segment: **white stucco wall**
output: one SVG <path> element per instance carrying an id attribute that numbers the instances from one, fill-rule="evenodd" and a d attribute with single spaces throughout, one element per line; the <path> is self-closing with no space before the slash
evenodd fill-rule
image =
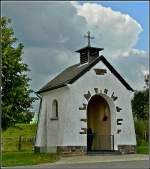
<path id="1" fill-rule="evenodd" d="M 101 61 L 89 71 L 72 84 L 64 87 L 47 92 L 43 93 L 42 112 L 41 110 L 39 125 L 37 133 L 37 138 L 36 145 L 39 146 L 47 145 L 47 147 L 54 146 L 86 146 L 86 135 L 78 133 L 81 131 L 81 127 L 86 127 L 86 123 L 79 120 L 82 118 L 86 118 L 86 111 L 82 110 L 79 110 L 79 107 L 82 107 L 82 103 L 88 103 L 84 96 L 89 90 L 92 96 L 95 94 L 94 88 L 97 88 L 103 92 L 105 88 L 109 90 L 106 96 L 105 96 L 107 100 L 109 100 L 111 108 L 111 121 L 112 125 L 111 130 L 111 134 L 115 136 L 115 149 L 117 149 L 117 145 L 135 145 L 136 143 L 134 127 L 132 112 L 131 107 L 131 101 L 130 99 L 131 91 L 127 90 L 123 85 L 108 69 Z M 52 113 L 52 103 L 55 98 L 58 102 L 58 120 L 50 120 Z M 103 75 L 96 75 L 94 69 L 95 68 L 102 68 L 107 70 L 107 74 Z M 112 101 L 110 98 L 113 92 L 115 96 L 118 96 L 118 99 L 116 101 Z M 117 126 L 117 118 L 122 118 L 123 120 L 122 125 Z M 119 112 L 116 111 L 116 105 L 123 109 Z M 121 129 L 121 133 L 117 134 L 117 129 Z"/>

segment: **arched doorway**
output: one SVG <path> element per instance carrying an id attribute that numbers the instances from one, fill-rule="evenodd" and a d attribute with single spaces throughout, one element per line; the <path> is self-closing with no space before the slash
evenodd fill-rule
<path id="1" fill-rule="evenodd" d="M 98 95 L 93 95 L 95 96 L 92 96 L 88 104 L 87 109 L 87 149 L 88 151 L 95 150 L 111 150 L 111 139 L 112 141 L 111 134 L 111 115 L 109 106 L 107 102 L 102 96 Z M 92 133 L 91 135 L 91 131 L 92 129 Z"/>

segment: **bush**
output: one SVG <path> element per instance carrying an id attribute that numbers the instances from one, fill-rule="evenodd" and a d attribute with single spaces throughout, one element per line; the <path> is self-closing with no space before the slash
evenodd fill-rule
<path id="1" fill-rule="evenodd" d="M 148 120 L 136 120 L 135 123 L 135 130 L 137 139 L 137 143 L 138 145 L 142 145 L 148 142 L 149 135 L 149 131 Z"/>

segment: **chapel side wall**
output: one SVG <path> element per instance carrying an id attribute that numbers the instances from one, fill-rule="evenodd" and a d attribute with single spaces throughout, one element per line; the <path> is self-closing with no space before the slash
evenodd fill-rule
<path id="1" fill-rule="evenodd" d="M 46 99 L 44 96 L 42 99 L 41 108 L 39 114 L 40 112 L 39 117 L 39 119 L 37 129 L 35 144 L 35 152 L 45 152 L 46 142 L 46 134 L 47 136 L 46 131 L 46 126 L 47 128 L 46 123 Z"/>
<path id="2" fill-rule="evenodd" d="M 70 86 L 66 86 L 61 88 L 54 90 L 48 92 L 42 93 L 43 102 L 45 106 L 43 107 L 42 108 L 41 118 L 39 122 L 39 127 L 38 127 L 41 132 L 38 131 L 37 134 L 37 138 L 39 138 L 44 141 L 45 139 L 45 152 L 57 152 L 57 147 L 70 147 L 68 146 L 74 147 L 72 146 L 85 147 L 86 145 L 86 138 L 83 142 L 83 139 L 79 140 L 79 134 L 80 130 L 78 122 L 80 118 L 79 115 L 82 115 L 79 113 L 73 113 L 78 111 L 76 111 L 76 106 L 73 105 L 76 104 L 72 101 L 74 101 L 73 97 L 74 91 L 72 94 Z M 58 100 L 58 120 L 53 120 L 52 109 L 52 104 L 54 100 Z M 43 146 L 43 144 L 39 143 L 38 145 L 39 147 Z M 40 136 L 40 133 L 44 134 Z M 43 120 L 46 119 L 45 121 Z"/>
<path id="3" fill-rule="evenodd" d="M 114 95 L 118 97 L 118 98 L 115 102 L 114 100 L 115 107 L 117 106 L 123 109 L 119 112 L 114 112 L 112 122 L 112 133 L 115 137 L 115 149 L 118 149 L 118 145 L 136 145 L 136 141 L 134 127 L 132 112 L 131 105 L 131 101 L 130 96 L 132 92 L 131 92 L 125 88 L 121 82 L 112 74 L 104 64 L 100 62 L 96 65 L 89 71 L 81 77 L 75 82 L 70 86 L 71 94 L 73 96 L 72 99 L 73 104 L 71 109 L 75 119 L 76 119 L 73 126 L 75 126 L 73 142 L 76 141 L 76 142 L 81 144 L 82 145 L 86 145 L 86 135 L 82 135 L 78 133 L 80 132 L 82 127 L 86 127 L 86 123 L 80 121 L 81 118 L 86 118 L 86 113 L 81 110 L 79 110 L 79 107 L 83 107 L 82 103 L 87 103 L 86 99 L 84 98 L 84 94 L 86 94 L 89 90 L 92 96 L 95 94 L 94 88 L 98 88 L 99 92 L 100 90 L 104 91 L 104 89 L 108 89 L 108 91 L 107 95 L 111 97 L 111 96 L 114 91 Z M 103 75 L 96 75 L 94 70 L 93 69 L 95 68 L 103 68 L 107 70 L 107 74 Z M 122 124 L 123 125 L 117 125 L 117 119 L 119 118 L 123 119 Z M 120 128 L 121 132 L 117 134 L 117 132 Z M 71 123 L 70 126 L 71 128 Z"/>
<path id="4" fill-rule="evenodd" d="M 70 109 L 71 111 L 70 105 L 71 105 L 70 101 L 71 101 L 70 97 L 69 92 L 70 89 L 66 86 L 67 87 L 64 87 L 50 91 L 45 93 L 44 97 L 46 98 L 47 102 L 47 150 L 50 151 L 56 151 L 57 146 L 65 146 L 69 145 L 64 141 L 67 140 L 69 137 L 70 139 L 69 130 L 68 132 L 70 125 L 67 123 L 70 123 L 70 118 L 71 120 L 70 113 L 71 115 Z M 51 119 L 53 118 L 52 109 L 52 104 L 54 100 L 57 100 L 58 104 L 58 120 Z"/>

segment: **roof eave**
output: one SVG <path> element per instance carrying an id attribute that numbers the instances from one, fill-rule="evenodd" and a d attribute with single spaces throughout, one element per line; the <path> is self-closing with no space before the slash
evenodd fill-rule
<path id="1" fill-rule="evenodd" d="M 66 84 L 61 84 L 47 89 L 42 89 L 36 92 L 38 94 L 42 93 L 56 89 L 66 86 L 68 85 Z"/>

